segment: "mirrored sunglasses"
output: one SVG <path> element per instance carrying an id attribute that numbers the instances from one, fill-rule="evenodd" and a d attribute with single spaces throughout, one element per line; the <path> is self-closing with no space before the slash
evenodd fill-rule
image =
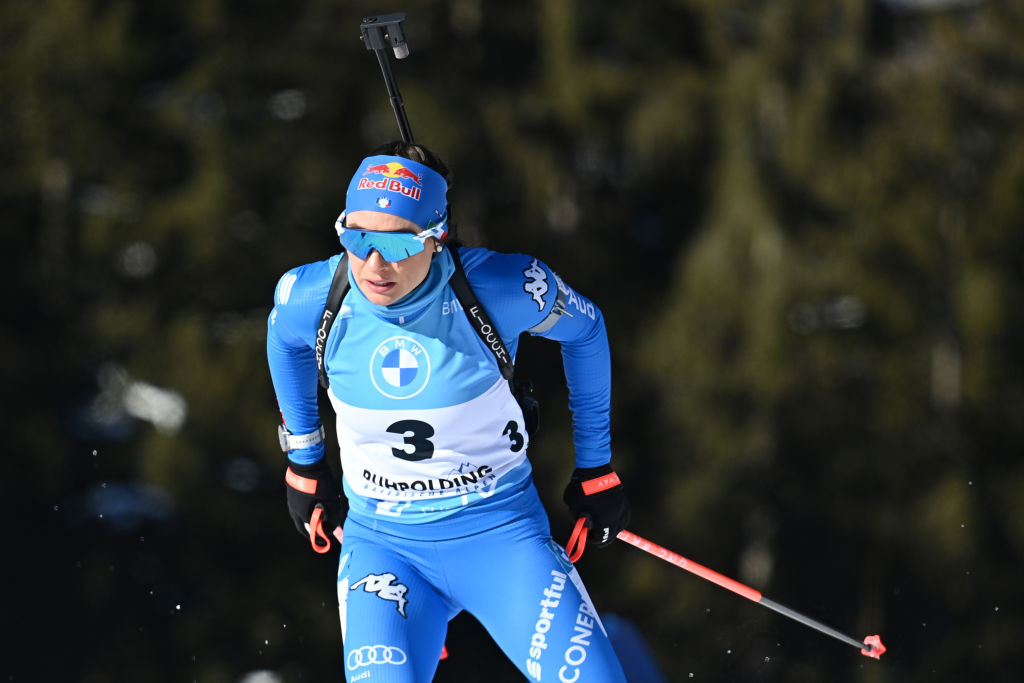
<path id="1" fill-rule="evenodd" d="M 385 261 L 392 262 L 400 261 L 420 253 L 425 249 L 427 240 L 431 237 L 441 240 L 447 233 L 445 220 L 417 234 L 402 232 L 378 231 L 345 226 L 343 214 L 338 220 L 336 226 L 342 246 L 351 254 L 360 259 L 367 259 L 372 251 L 377 251 Z"/>

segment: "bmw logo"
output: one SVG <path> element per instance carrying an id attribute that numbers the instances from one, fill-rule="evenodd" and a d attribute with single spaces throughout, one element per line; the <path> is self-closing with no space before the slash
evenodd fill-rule
<path id="1" fill-rule="evenodd" d="M 392 337 L 379 345 L 374 351 L 370 365 L 371 382 L 382 395 L 396 399 L 405 399 L 418 395 L 425 387 L 430 377 L 430 359 L 424 347 L 414 339 L 407 337 Z"/>

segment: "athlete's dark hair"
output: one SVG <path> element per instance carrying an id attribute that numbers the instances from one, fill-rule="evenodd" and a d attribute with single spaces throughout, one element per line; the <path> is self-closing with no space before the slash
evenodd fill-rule
<path id="1" fill-rule="evenodd" d="M 421 144 L 396 140 L 392 140 L 382 144 L 372 150 L 368 156 L 383 155 L 396 156 L 413 160 L 423 164 L 440 174 L 447 183 L 450 192 L 453 182 L 450 170 L 445 162 L 435 153 Z M 448 234 L 444 242 L 450 247 L 461 246 L 457 231 L 457 225 L 453 217 L 450 203 L 447 208 L 448 216 Z"/>

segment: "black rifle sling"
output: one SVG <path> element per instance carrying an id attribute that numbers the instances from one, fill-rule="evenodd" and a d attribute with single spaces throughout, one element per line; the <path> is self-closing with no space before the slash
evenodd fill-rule
<path id="1" fill-rule="evenodd" d="M 324 357 L 326 341 L 333 325 L 343 299 L 349 288 L 348 269 L 348 258 L 347 253 L 343 252 L 333 278 L 319 326 L 315 342 L 315 351 L 320 385 L 326 390 L 330 384 L 325 370 Z"/>
<path id="2" fill-rule="evenodd" d="M 468 318 L 479 336 L 495 357 L 502 375 L 510 384 L 515 392 L 513 381 L 514 367 L 504 344 L 469 284 L 456 249 L 452 248 L 450 252 L 454 262 L 455 270 L 449 282 Z M 324 366 L 324 348 L 342 301 L 349 288 L 347 253 L 343 253 L 334 275 L 317 333 L 315 348 L 320 385 L 327 389 L 328 381 Z"/>
<path id="3" fill-rule="evenodd" d="M 470 322 L 480 338 L 493 354 L 498 364 L 501 373 L 522 411 L 524 420 L 524 428 L 530 436 L 534 435 L 539 430 L 539 404 L 530 394 L 533 388 L 532 382 L 517 380 L 514 376 L 514 365 L 502 340 L 491 320 L 470 286 L 456 249 L 450 249 L 456 270 L 449 282 Z"/>
<path id="4" fill-rule="evenodd" d="M 449 249 L 456 268 L 449 282 L 468 318 L 478 335 L 495 357 L 502 376 L 509 382 L 514 394 L 516 389 L 513 381 L 514 367 L 507 350 L 500 336 L 470 286 L 456 249 Z"/>

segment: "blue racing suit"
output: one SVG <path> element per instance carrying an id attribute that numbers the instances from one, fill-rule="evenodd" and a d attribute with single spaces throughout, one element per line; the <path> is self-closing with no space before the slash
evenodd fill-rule
<path id="1" fill-rule="evenodd" d="M 390 307 L 372 304 L 352 281 L 323 348 L 329 398 L 336 412 L 344 491 L 349 503 L 338 574 L 338 591 L 347 681 L 428 681 L 434 676 L 448 621 L 463 610 L 473 613 L 515 665 L 532 681 L 625 681 L 604 628 L 572 564 L 554 539 L 532 479 L 524 417 L 490 349 L 472 326 L 448 282 L 455 266 L 447 249 L 435 255 L 425 282 Z M 513 359 L 523 331 L 560 342 L 572 413 L 576 466 L 593 467 L 609 463 L 610 358 L 601 310 L 574 291 L 536 257 L 460 247 L 461 260 L 471 286 Z M 268 325 L 268 359 L 281 413 L 290 433 L 305 434 L 318 430 L 316 334 L 339 255 L 290 270 L 279 281 Z M 310 464 L 324 457 L 324 443 L 289 451 L 288 458 L 296 464 Z"/>

